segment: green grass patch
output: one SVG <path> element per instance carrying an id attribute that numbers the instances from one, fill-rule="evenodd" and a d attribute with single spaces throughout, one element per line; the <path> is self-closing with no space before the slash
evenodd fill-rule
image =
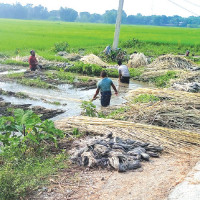
<path id="1" fill-rule="evenodd" d="M 22 79 L 24 77 L 24 73 L 23 72 L 21 73 L 10 73 L 6 75 L 7 78 L 14 79 Z"/>
<path id="2" fill-rule="evenodd" d="M 146 94 L 140 94 L 142 95 L 138 95 L 138 96 L 134 98 L 133 102 L 136 103 L 143 103 L 156 102 L 160 100 L 159 97 L 155 96 L 156 95 Z"/>
<path id="3" fill-rule="evenodd" d="M 66 162 L 67 158 L 65 154 L 61 153 L 55 155 L 48 154 L 44 157 L 40 156 L 25 156 L 17 157 L 10 159 L 5 157 L 1 155 L 0 158 L 3 159 L 3 165 L 0 165 L 0 199 L 10 200 L 17 199 L 22 199 L 32 191 L 36 190 L 40 187 L 48 184 L 48 177 L 51 175 L 56 174 L 59 170 L 63 168 L 67 168 Z"/>
<path id="4" fill-rule="evenodd" d="M 4 200 L 23 199 L 29 194 L 43 185 L 48 183 L 49 176 L 56 173 L 60 169 L 69 167 L 67 165 L 68 155 L 60 149 L 56 148 L 58 146 L 58 142 L 64 137 L 63 131 L 55 128 L 53 121 L 49 120 L 42 121 L 39 114 L 37 115 L 30 110 L 25 111 L 21 109 L 12 110 L 10 109 L 7 114 L 7 116 L 0 116 L 0 133 L 5 133 L 0 135 L 0 142 L 2 143 L 0 151 L 0 199 Z M 55 149 L 57 153 L 53 152 L 52 149 Z"/>
<path id="5" fill-rule="evenodd" d="M 115 110 L 108 114 L 110 115 L 106 116 L 106 118 L 110 119 L 109 118 L 120 120 L 125 120 L 124 115 L 123 117 L 123 113 L 127 111 L 129 109 L 126 105 L 126 107 L 122 107 Z"/>
<path id="6" fill-rule="evenodd" d="M 55 89 L 56 87 L 47 83 L 43 81 L 39 78 L 35 79 L 30 79 L 24 78 L 20 80 L 17 80 L 18 83 L 28 86 L 41 88 L 50 89 Z"/>
<path id="7" fill-rule="evenodd" d="M 9 65 L 22 66 L 27 67 L 30 65 L 28 64 L 30 63 L 26 62 L 19 61 L 13 60 L 8 59 L 0 63 Z"/>
<path id="8" fill-rule="evenodd" d="M 55 56 L 55 52 L 51 49 L 63 50 L 64 49 L 71 52 L 79 52 L 80 50 L 86 54 L 93 53 L 97 55 L 104 50 L 107 45 L 112 45 L 115 26 L 114 24 L 105 24 L 75 23 L 43 21 L 27 20 L 0 19 L 1 29 L 0 36 L 1 40 L 0 43 L 0 50 L 3 54 L 12 56 L 17 55 L 23 56 L 29 54 L 30 49 L 35 49 L 37 54 L 42 55 L 40 56 L 46 55 L 46 57 Z M 120 32 L 120 41 L 119 48 L 127 48 L 129 53 L 133 53 L 134 51 L 143 52 L 147 55 L 160 55 L 164 53 L 168 53 L 185 54 L 185 51 L 189 49 L 192 54 L 200 54 L 200 40 L 199 42 L 200 29 L 196 28 L 184 28 L 170 27 L 123 25 L 122 24 Z M 139 41 L 139 43 L 134 42 L 132 46 L 132 37 Z"/>
<path id="9" fill-rule="evenodd" d="M 177 73 L 174 71 L 169 71 L 165 74 L 151 79 L 151 80 L 157 87 L 161 88 L 168 87 L 169 85 L 170 80 L 173 79 L 177 78 Z"/>

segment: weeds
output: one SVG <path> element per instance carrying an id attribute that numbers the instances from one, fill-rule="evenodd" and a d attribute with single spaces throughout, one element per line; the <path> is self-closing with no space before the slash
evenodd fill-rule
<path id="1" fill-rule="evenodd" d="M 165 74 L 151 79 L 151 80 L 157 87 L 161 88 L 168 87 L 169 85 L 170 80 L 173 79 L 177 78 L 177 75 L 175 71 L 169 71 Z"/>
<path id="2" fill-rule="evenodd" d="M 134 98 L 133 102 L 136 103 L 143 103 L 156 102 L 160 100 L 159 97 L 149 94 L 140 94 L 142 95 L 138 95 L 138 96 Z"/>
<path id="3" fill-rule="evenodd" d="M 83 101 L 81 107 L 83 110 L 83 114 L 87 116 L 94 117 L 98 116 L 97 115 L 96 107 L 92 102 L 88 101 Z"/>
<path id="4" fill-rule="evenodd" d="M 56 155 L 50 154 L 49 148 L 52 142 L 57 146 L 58 139 L 65 137 L 62 131 L 55 128 L 53 122 L 49 120 L 41 121 L 40 117 L 29 110 L 25 111 L 18 109 L 11 112 L 14 114 L 7 117 L 0 117 L 0 141 L 4 144 L 1 148 L 0 157 L 0 199 L 12 200 L 13 199 L 21 199 L 23 198 L 32 191 L 39 188 L 43 184 L 47 183 L 47 177 L 63 167 L 67 168 L 66 162 L 67 158 L 64 152 L 59 153 Z"/>
<path id="5" fill-rule="evenodd" d="M 7 78 L 14 79 L 22 79 L 24 77 L 24 73 L 10 73 L 6 75 Z"/>
<path id="6" fill-rule="evenodd" d="M 12 65 L 21 66 L 28 67 L 29 65 L 29 63 L 28 62 L 24 62 L 20 61 L 12 60 L 7 59 L 7 60 L 0 62 L 3 64 Z"/>
<path id="7" fill-rule="evenodd" d="M 68 51 L 69 45 L 67 42 L 58 42 L 60 43 L 55 43 L 54 46 L 53 50 L 56 52 L 64 51 Z"/>
<path id="8" fill-rule="evenodd" d="M 35 79 L 31 79 L 23 78 L 23 79 L 16 81 L 19 83 L 27 86 L 36 87 L 48 89 L 55 89 L 56 87 L 47 83 L 43 81 L 39 78 Z"/>

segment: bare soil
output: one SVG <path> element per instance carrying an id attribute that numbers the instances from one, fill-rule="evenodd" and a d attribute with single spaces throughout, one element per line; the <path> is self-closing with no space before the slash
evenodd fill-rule
<path id="1" fill-rule="evenodd" d="M 108 171 L 100 169 L 98 170 L 81 168 L 73 165 L 67 170 L 63 172 L 57 177 L 50 177 L 51 184 L 48 188 L 44 188 L 35 193 L 34 196 L 30 197 L 31 200 L 42 200 L 46 199 L 51 200 L 59 200 L 63 199 L 72 200 L 121 200 L 166 200 L 170 190 L 184 179 L 187 174 L 199 159 L 198 157 L 192 157 L 189 155 L 166 154 L 166 153 L 159 158 L 151 159 L 151 162 L 142 162 L 142 168 L 137 170 L 124 173 L 119 173 L 116 171 Z"/>

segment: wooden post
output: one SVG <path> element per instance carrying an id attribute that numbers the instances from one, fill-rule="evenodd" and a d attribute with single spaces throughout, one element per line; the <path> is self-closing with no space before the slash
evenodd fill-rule
<path id="1" fill-rule="evenodd" d="M 118 46 L 119 39 L 120 29 L 122 15 L 124 0 L 119 0 L 119 4 L 117 16 L 115 29 L 115 33 L 114 38 L 113 45 L 112 49 L 113 47 L 113 50 L 116 50 Z"/>

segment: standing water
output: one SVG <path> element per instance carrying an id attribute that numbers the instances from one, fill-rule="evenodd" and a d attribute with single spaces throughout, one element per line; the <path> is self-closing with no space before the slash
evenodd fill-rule
<path id="1" fill-rule="evenodd" d="M 0 88 L 6 91 L 18 92 L 22 92 L 35 99 L 34 100 L 28 99 L 22 99 L 14 97 L 6 96 L 3 95 L 2 97 L 5 101 L 10 102 L 14 104 L 30 104 L 33 106 L 40 106 L 44 107 L 48 109 L 61 109 L 65 111 L 64 113 L 51 119 L 56 120 L 71 116 L 77 116 L 81 114 L 81 105 L 82 101 L 90 101 L 95 93 L 96 89 L 91 89 L 83 90 L 85 89 L 75 88 L 68 84 L 63 84 L 58 86 L 58 90 L 35 88 L 26 86 L 16 83 L 10 83 L 0 82 Z M 129 85 L 127 84 L 119 84 L 117 79 L 112 79 L 119 92 L 119 93 L 116 97 L 113 93 L 111 100 L 111 106 L 115 105 L 119 105 L 126 102 L 124 98 L 129 90 L 133 90 L 138 88 L 149 87 L 149 86 L 139 82 L 131 81 Z M 99 98 L 93 102 L 99 110 L 101 108 Z M 51 104 L 48 102 L 59 102 L 59 105 Z"/>

